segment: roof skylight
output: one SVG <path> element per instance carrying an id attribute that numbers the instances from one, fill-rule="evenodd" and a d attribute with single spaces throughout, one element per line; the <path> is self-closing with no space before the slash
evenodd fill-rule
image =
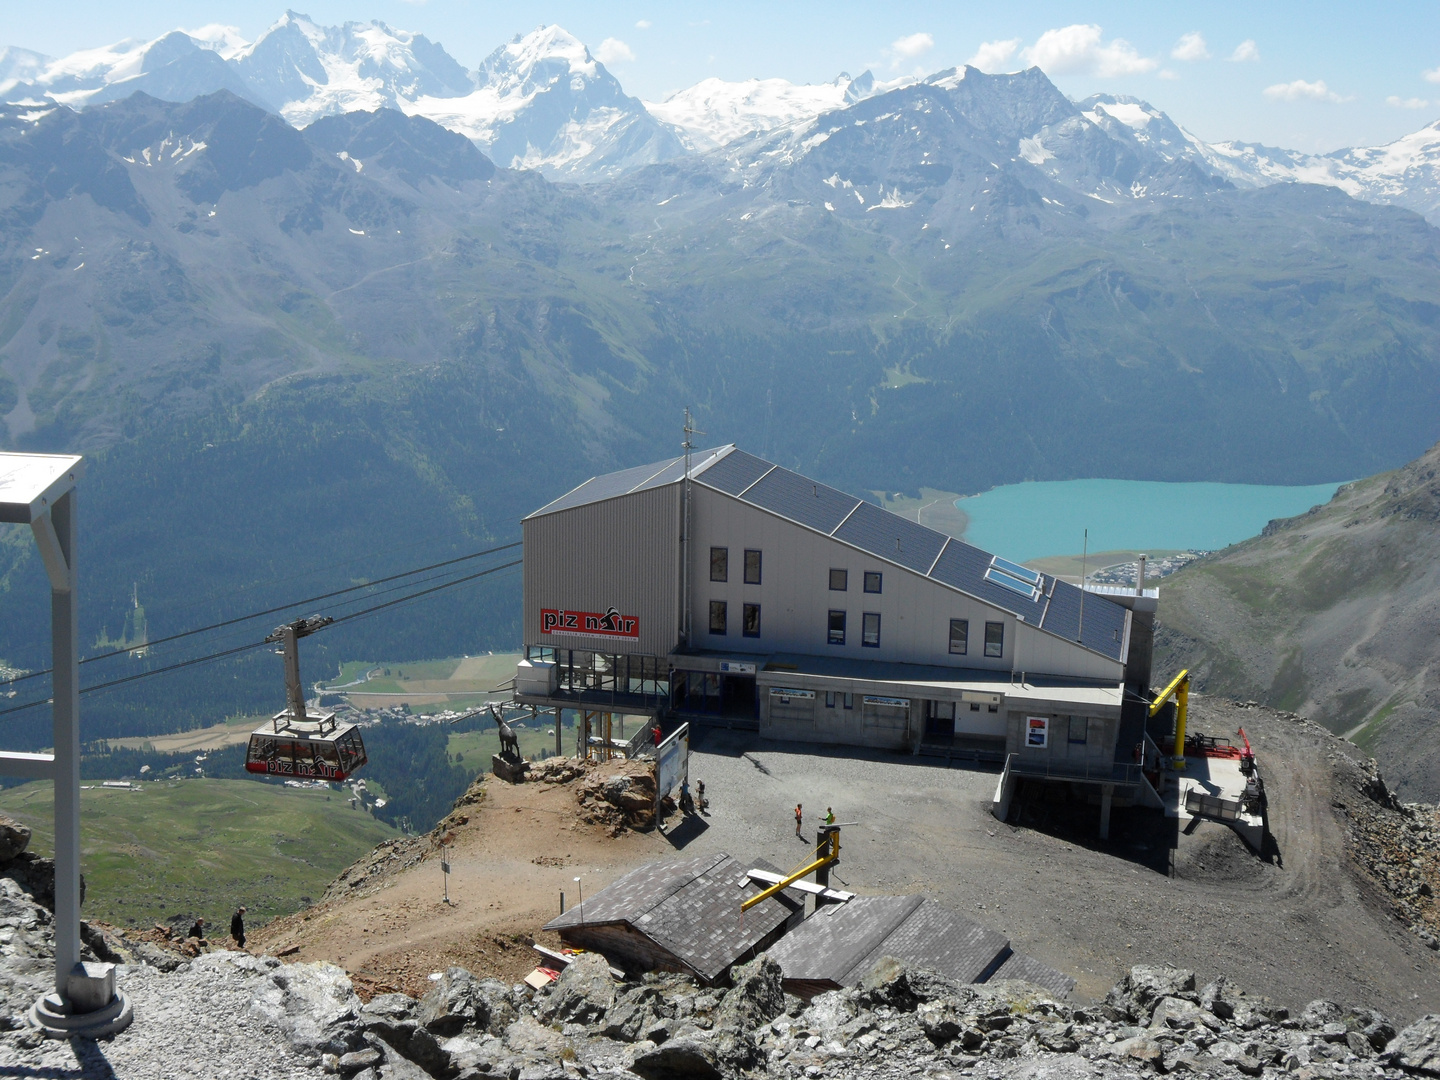
<path id="1" fill-rule="evenodd" d="M 994 556 L 984 575 L 986 580 L 1033 600 L 1037 598 L 1040 592 L 1043 579 L 1041 574 L 1013 562 Z"/>

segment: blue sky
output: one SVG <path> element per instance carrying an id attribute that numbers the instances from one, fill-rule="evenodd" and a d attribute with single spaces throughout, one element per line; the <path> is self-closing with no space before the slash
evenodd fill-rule
<path id="1" fill-rule="evenodd" d="M 499 44 L 542 23 L 557 22 L 597 50 L 608 40 L 609 66 L 631 94 L 653 100 L 704 78 L 782 77 L 797 82 L 822 81 L 870 67 L 882 78 L 964 64 L 987 46 L 994 70 L 1012 70 L 1037 61 L 1065 92 L 1076 98 L 1101 90 L 1144 97 L 1205 140 L 1242 139 L 1314 152 L 1383 143 L 1440 117 L 1440 5 L 1428 0 L 1366 5 L 1349 2 L 1184 4 L 1077 3 L 867 2 L 583 2 L 563 0 L 521 5 L 461 0 L 318 0 L 298 8 L 323 24 L 375 19 L 425 34 L 470 68 Z M 0 41 L 58 55 L 128 37 L 155 37 L 169 29 L 219 23 L 236 26 L 247 39 L 257 37 L 284 9 L 258 0 L 149 0 L 142 6 L 87 0 L 42 4 L 1 0 Z"/>

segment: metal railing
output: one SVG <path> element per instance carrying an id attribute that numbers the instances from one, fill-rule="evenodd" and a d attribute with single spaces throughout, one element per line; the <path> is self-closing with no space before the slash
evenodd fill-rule
<path id="1" fill-rule="evenodd" d="M 1141 765 L 1115 762 L 1055 762 L 1047 758 L 1042 760 L 1027 757 L 1012 752 L 1006 759 L 1005 772 L 1026 778 L 1095 783 L 1111 783 L 1123 785 L 1138 785 L 1144 780 Z"/>

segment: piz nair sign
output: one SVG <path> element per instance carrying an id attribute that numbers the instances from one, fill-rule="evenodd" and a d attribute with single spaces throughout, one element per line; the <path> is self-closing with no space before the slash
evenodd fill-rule
<path id="1" fill-rule="evenodd" d="M 634 639 L 639 637 L 639 619 L 635 616 L 621 615 L 613 606 L 602 613 L 556 609 L 541 609 L 541 634 Z"/>

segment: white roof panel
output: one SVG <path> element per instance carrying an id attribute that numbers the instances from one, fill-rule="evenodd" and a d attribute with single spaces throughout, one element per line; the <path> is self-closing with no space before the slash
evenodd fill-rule
<path id="1" fill-rule="evenodd" d="M 81 456 L 0 452 L 0 521 L 14 523 L 29 523 L 46 511 L 50 502 L 64 494 L 81 474 L 83 460 Z"/>

